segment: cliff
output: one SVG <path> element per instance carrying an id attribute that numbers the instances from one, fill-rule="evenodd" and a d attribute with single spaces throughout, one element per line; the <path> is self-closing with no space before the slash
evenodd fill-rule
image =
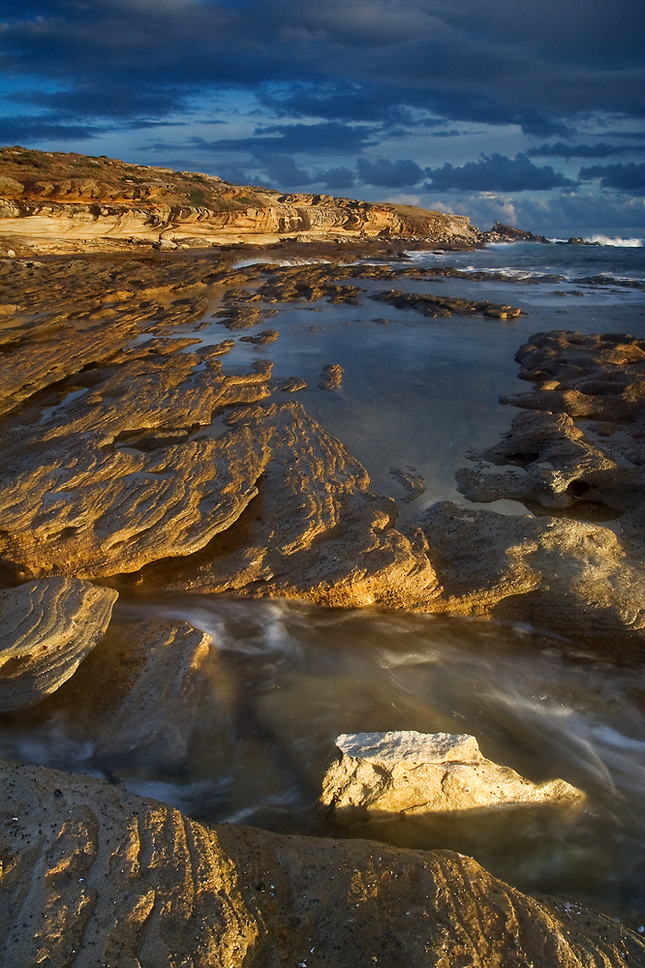
<path id="1" fill-rule="evenodd" d="M 56 252 L 121 250 L 139 242 L 164 248 L 222 245 L 250 242 L 263 245 L 290 238 L 302 241 L 361 241 L 367 239 L 415 239 L 441 244 L 469 245 L 478 242 L 481 233 L 466 218 L 409 206 L 366 202 L 317 194 L 284 194 L 267 188 L 232 185 L 210 175 L 130 164 L 103 156 L 96 158 L 74 153 L 45 152 L 13 147 L 0 148 L 0 252 L 17 251 Z"/>

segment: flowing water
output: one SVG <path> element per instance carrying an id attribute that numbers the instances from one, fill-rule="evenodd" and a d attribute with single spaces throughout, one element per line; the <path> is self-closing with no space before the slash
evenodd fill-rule
<path id="1" fill-rule="evenodd" d="M 186 620 L 211 634 L 213 643 L 187 717 L 176 728 L 182 757 L 171 756 L 163 743 L 140 752 L 136 716 L 121 751 L 102 753 L 91 704 L 77 702 L 85 667 L 89 679 L 94 653 L 58 693 L 30 712 L 0 718 L 0 756 L 106 777 L 146 796 L 158 797 L 203 820 L 250 823 L 282 831 L 343 835 L 314 809 L 324 768 L 339 732 L 406 729 L 475 734 L 485 755 L 536 781 L 562 777 L 587 793 L 582 808 L 477 815 L 420 833 L 395 822 L 348 832 L 409 846 L 448 847 L 473 855 L 492 871 L 525 890 L 557 894 L 597 905 L 639 927 L 645 919 L 645 685 L 642 669 L 621 665 L 620 656 L 598 657 L 569 642 L 516 625 L 376 610 L 327 610 L 292 602 L 253 602 L 215 596 L 122 596 L 115 611 L 116 636 L 121 622 L 159 616 Z M 401 503 L 401 519 L 413 520 L 424 505 L 447 499 L 465 503 L 451 480 L 467 448 L 491 445 L 508 426 L 515 411 L 497 404 L 498 395 L 521 390 L 513 354 L 532 332 L 556 329 L 645 335 L 643 291 L 627 283 L 645 281 L 642 247 L 514 244 L 463 253 L 414 253 L 417 263 L 512 272 L 518 282 L 473 282 L 461 279 L 400 280 L 397 287 L 522 306 L 526 313 L 517 320 L 432 319 L 362 298 L 359 305 L 287 304 L 266 324 L 281 334 L 275 343 L 259 348 L 239 342 L 223 361 L 225 371 L 246 371 L 257 357 L 272 359 L 275 377 L 303 376 L 309 387 L 297 395 L 304 408 L 366 465 L 376 490 L 401 500 L 406 496 L 391 468 L 423 476 L 427 490 L 413 501 Z M 330 393 L 316 388 L 320 367 L 339 362 L 345 371 L 341 391 Z M 197 333 L 204 341 L 219 342 L 226 333 L 215 322 Z M 521 505 L 501 501 L 491 507 L 509 513 L 527 513 Z M 386 286 L 360 279 L 358 285 L 374 292 Z M 578 281 L 600 274 L 615 280 L 591 283 Z M 565 278 L 555 284 L 544 277 L 557 273 Z"/>

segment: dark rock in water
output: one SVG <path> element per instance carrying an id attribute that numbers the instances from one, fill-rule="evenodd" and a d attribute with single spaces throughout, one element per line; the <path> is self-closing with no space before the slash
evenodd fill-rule
<path id="1" fill-rule="evenodd" d="M 473 860 L 449 851 L 402 850 L 367 841 L 285 836 L 231 824 L 206 827 L 157 802 L 140 798 L 93 778 L 0 762 L 0 855 L 4 861 L 0 885 L 0 946 L 6 966 L 47 964 L 53 968 L 80 968 L 89 964 L 162 967 L 192 964 L 195 968 L 278 968 L 285 965 L 348 968 L 379 963 L 392 968 L 426 968 L 435 965 L 479 964 L 495 968 L 531 963 L 536 968 L 583 968 L 592 963 L 637 968 L 645 956 L 643 939 L 614 921 L 570 902 L 531 899 L 489 874 Z"/>
<path id="2" fill-rule="evenodd" d="M 53 578 L 48 580 L 27 583 L 16 588 L 0 591 L 0 713 L 31 706 L 57 689 L 74 674 L 79 664 L 96 645 L 107 628 L 117 592 L 108 588 L 100 588 L 78 579 Z"/>
<path id="3" fill-rule="evenodd" d="M 276 331 L 272 330 L 266 330 L 254 336 L 250 336 L 240 337 L 240 342 L 245 342 L 257 345 L 266 345 L 275 342 L 280 334 Z"/>
<path id="4" fill-rule="evenodd" d="M 408 466 L 407 471 L 394 467 L 390 467 L 390 473 L 395 480 L 399 483 L 404 490 L 405 494 L 403 500 L 407 502 L 413 501 L 425 491 L 425 483 L 423 477 L 417 472 L 415 468 Z"/>
<path id="5" fill-rule="evenodd" d="M 293 377 L 287 379 L 277 386 L 277 389 L 283 392 L 287 392 L 291 393 L 299 391 L 306 388 L 307 385 L 304 379 L 297 377 Z"/>
<path id="6" fill-rule="evenodd" d="M 318 386 L 321 389 L 332 391 L 340 388 L 343 376 L 343 368 L 338 364 L 327 364 L 322 367 Z"/>
<path id="7" fill-rule="evenodd" d="M 449 317 L 454 314 L 462 316 L 482 315 L 502 319 L 520 317 L 521 309 L 507 305 L 500 305 L 450 297 L 442 297 L 431 294 L 408 293 L 398 290 L 390 290 L 377 293 L 370 297 L 376 300 L 383 301 L 398 308 L 410 309 L 428 316 L 439 317 Z"/>
<path id="8" fill-rule="evenodd" d="M 551 244 L 549 239 L 543 236 L 538 236 L 528 231 L 501 223 L 496 220 L 494 225 L 490 231 L 484 234 L 483 241 L 488 242 L 520 242 L 524 241 Z"/>

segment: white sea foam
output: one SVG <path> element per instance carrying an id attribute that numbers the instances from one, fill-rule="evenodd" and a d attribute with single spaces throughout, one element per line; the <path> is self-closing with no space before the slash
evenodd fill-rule
<path id="1" fill-rule="evenodd" d="M 629 247 L 643 247 L 643 238 L 614 238 L 607 236 L 598 234 L 593 236 L 588 240 L 591 242 L 597 242 L 604 246 Z"/>

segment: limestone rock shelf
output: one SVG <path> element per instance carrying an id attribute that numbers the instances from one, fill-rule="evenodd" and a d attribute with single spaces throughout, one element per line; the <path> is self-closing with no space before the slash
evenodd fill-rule
<path id="1" fill-rule="evenodd" d="M 459 242 L 466 245 L 478 242 L 482 235 L 467 218 L 405 205 L 371 203 L 323 195 L 285 194 L 265 188 L 227 184 L 218 177 L 124 163 L 117 160 L 12 147 L 0 149 L 0 217 L 5 243 L 41 252 L 119 249 L 144 241 L 162 250 L 244 242 L 250 238 L 264 245 L 288 237 L 302 240 L 419 237 L 441 243 Z"/>

